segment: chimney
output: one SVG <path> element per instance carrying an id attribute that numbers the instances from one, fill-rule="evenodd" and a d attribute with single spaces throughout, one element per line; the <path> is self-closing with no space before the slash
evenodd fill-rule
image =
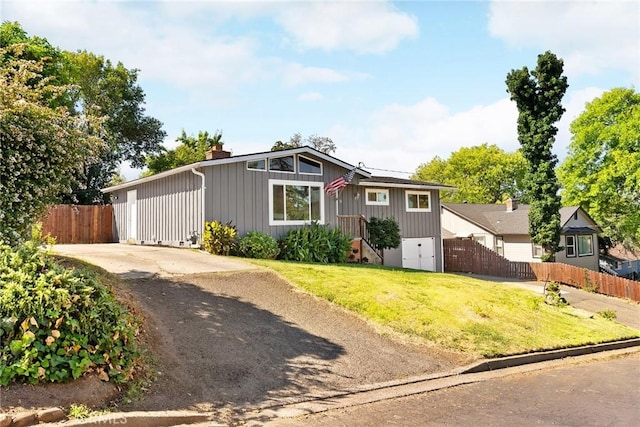
<path id="1" fill-rule="evenodd" d="M 516 210 L 518 206 L 517 204 L 517 200 L 516 199 L 508 198 L 506 202 L 506 210 L 507 212 L 511 212 Z"/>
<path id="2" fill-rule="evenodd" d="M 206 152 L 206 160 L 213 160 L 232 157 L 231 156 L 231 152 L 223 150 L 223 148 L 222 144 L 218 144 L 213 146 L 210 150 Z"/>

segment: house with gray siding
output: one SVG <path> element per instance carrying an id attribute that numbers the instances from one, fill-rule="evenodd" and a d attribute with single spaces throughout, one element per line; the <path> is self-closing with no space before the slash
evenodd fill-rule
<path id="1" fill-rule="evenodd" d="M 202 236 L 205 221 L 232 222 L 241 237 L 249 231 L 258 231 L 269 234 L 277 239 L 282 237 L 291 229 L 314 221 L 341 228 L 356 240 L 362 238 L 357 224 L 374 217 L 382 218 L 393 217 L 399 225 L 402 241 L 401 247 L 384 251 L 384 265 L 436 271 L 443 271 L 439 190 L 453 188 L 445 185 L 388 177 L 373 176 L 370 172 L 307 146 L 280 151 L 233 156 L 218 145 L 208 153 L 206 160 L 103 189 L 104 193 L 110 193 L 114 209 L 114 235 L 115 241 L 149 245 L 190 246 L 191 238 L 198 239 Z M 352 170 L 356 172 L 349 184 L 334 195 L 328 195 L 324 190 L 326 184 Z"/>

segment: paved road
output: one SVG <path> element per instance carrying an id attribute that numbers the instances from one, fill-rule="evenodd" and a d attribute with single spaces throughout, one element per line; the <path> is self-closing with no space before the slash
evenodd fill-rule
<path id="1" fill-rule="evenodd" d="M 211 255 L 196 250 L 151 246 L 119 244 L 80 244 L 78 245 L 55 245 L 53 249 L 55 253 L 84 260 L 99 266 L 125 279 L 141 279 L 155 276 L 162 277 L 169 277 L 190 274 L 234 271 L 255 269 L 254 265 L 243 262 L 239 259 Z"/>
<path id="2" fill-rule="evenodd" d="M 532 372 L 446 389 L 405 398 L 401 398 L 295 419 L 280 419 L 269 422 L 270 426 L 455 426 L 522 426 L 537 425 L 576 426 L 618 426 L 623 427 L 640 425 L 640 354 L 636 353 L 630 356 L 579 364 L 568 364 L 554 369 Z"/>

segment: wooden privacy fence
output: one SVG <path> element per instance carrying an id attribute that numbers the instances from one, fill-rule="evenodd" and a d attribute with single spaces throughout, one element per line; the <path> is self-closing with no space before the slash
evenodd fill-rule
<path id="1" fill-rule="evenodd" d="M 529 262 L 514 262 L 510 261 L 481 244 L 473 240 L 443 239 L 444 259 L 444 270 L 448 272 L 468 272 L 478 274 L 501 277 L 529 280 L 537 280 Z"/>
<path id="2" fill-rule="evenodd" d="M 61 244 L 100 243 L 109 243 L 114 242 L 113 229 L 113 207 L 110 205 L 58 205 L 49 207 L 45 218 L 42 223 L 44 235 L 49 234 L 56 238 L 56 242 Z"/>
<path id="3" fill-rule="evenodd" d="M 634 281 L 624 278 L 561 263 L 530 263 L 538 280 L 553 281 L 581 288 L 590 291 L 640 302 L 640 282 Z"/>
<path id="4" fill-rule="evenodd" d="M 631 280 L 561 263 L 512 262 L 477 242 L 471 240 L 443 239 L 444 255 L 444 271 L 449 272 L 465 272 L 491 276 L 529 280 L 552 281 L 608 295 L 640 302 L 640 282 Z"/>

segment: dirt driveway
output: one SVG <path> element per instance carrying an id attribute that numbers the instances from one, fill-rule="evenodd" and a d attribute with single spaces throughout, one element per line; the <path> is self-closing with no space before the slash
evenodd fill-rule
<path id="1" fill-rule="evenodd" d="M 126 280 L 125 285 L 146 318 L 145 325 L 148 339 L 157 357 L 159 375 L 142 400 L 121 408 L 128 410 L 194 409 L 220 412 L 221 416 L 241 413 L 248 410 L 356 389 L 364 385 L 449 369 L 460 362 L 454 355 L 436 353 L 428 348 L 395 341 L 378 333 L 366 322 L 324 301 L 297 290 L 271 272 L 256 269 L 236 272 L 206 273 Z M 98 264 L 110 271 L 109 256 Z"/>

